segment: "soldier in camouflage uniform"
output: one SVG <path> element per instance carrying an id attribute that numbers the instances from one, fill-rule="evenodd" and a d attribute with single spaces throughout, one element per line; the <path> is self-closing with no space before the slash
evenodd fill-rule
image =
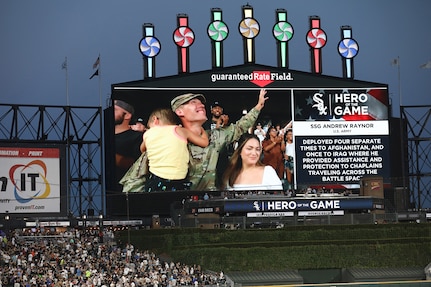
<path id="1" fill-rule="evenodd" d="M 228 126 L 207 131 L 210 143 L 207 147 L 203 148 L 189 143 L 190 159 L 188 178 L 192 184 L 191 190 L 208 190 L 210 191 L 217 190 L 216 183 L 216 169 L 220 151 L 226 144 L 238 140 L 240 136 L 253 126 L 259 115 L 261 110 L 264 107 L 265 101 L 269 98 L 265 97 L 267 91 L 261 88 L 258 101 L 255 107 L 235 123 Z M 203 124 L 207 119 L 205 106 L 206 98 L 201 94 L 194 94 L 191 93 L 178 96 L 171 101 L 171 108 L 180 118 L 184 127 L 199 133 Z"/>

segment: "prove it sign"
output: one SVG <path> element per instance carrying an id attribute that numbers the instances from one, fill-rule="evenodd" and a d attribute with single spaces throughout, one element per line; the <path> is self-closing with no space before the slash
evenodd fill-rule
<path id="1" fill-rule="evenodd" d="M 294 113 L 293 126 L 293 131 L 295 146 L 295 166 L 297 183 L 308 185 L 323 184 L 339 184 L 353 188 L 358 187 L 360 179 L 365 176 L 382 176 L 387 179 L 389 175 L 389 133 L 387 88 L 370 88 L 369 89 L 303 90 L 293 92 Z"/>
<path id="2" fill-rule="evenodd" d="M 14 146 L 6 147 L 0 147 L 0 213 L 19 214 L 59 213 L 61 205 L 61 164 L 61 152 L 59 147 L 45 147 L 34 145 L 29 145 L 25 147 Z"/>

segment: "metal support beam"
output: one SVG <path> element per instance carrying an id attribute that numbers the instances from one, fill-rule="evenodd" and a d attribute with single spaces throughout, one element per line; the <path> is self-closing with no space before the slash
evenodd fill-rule
<path id="1" fill-rule="evenodd" d="M 402 140 L 406 141 L 408 152 L 408 181 L 411 201 L 414 208 L 420 210 L 426 208 L 431 208 L 431 122 L 431 106 L 401 106 L 400 114 L 402 120 L 406 126 L 406 133 L 408 134 L 402 136 Z"/>
<path id="2" fill-rule="evenodd" d="M 53 144 L 66 145 L 66 183 L 67 191 L 60 194 L 67 194 L 68 211 L 75 216 L 81 216 L 89 211 L 105 214 L 105 188 L 102 165 L 103 161 L 102 128 L 102 107 L 43 106 L 33 105 L 14 105 L 0 104 L 0 145 L 5 144 L 25 143 L 32 144 Z"/>

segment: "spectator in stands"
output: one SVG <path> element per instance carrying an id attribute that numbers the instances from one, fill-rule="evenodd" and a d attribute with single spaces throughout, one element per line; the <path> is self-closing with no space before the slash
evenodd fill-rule
<path id="1" fill-rule="evenodd" d="M 286 133 L 285 134 L 285 146 L 284 159 L 284 163 L 285 177 L 289 185 L 289 189 L 293 187 L 293 183 L 294 163 L 295 149 L 293 141 L 293 134 L 292 129 L 288 129 Z"/>
<path id="2" fill-rule="evenodd" d="M 224 109 L 220 103 L 219 101 L 216 101 L 211 105 L 210 110 L 211 114 L 211 118 L 209 121 L 205 122 L 204 127 L 205 130 L 210 130 L 225 127 L 229 125 L 229 116 L 226 114 L 224 114 Z"/>
<path id="3" fill-rule="evenodd" d="M 262 142 L 263 156 L 263 164 L 272 166 L 275 170 L 279 178 L 282 179 L 284 171 L 284 164 L 283 160 L 284 158 L 283 154 L 285 151 L 285 143 L 282 135 L 278 135 L 275 127 L 271 126 L 269 129 L 267 134 L 265 138 Z"/>
<path id="4" fill-rule="evenodd" d="M 104 244 L 97 244 L 97 234 L 93 236 L 81 230 L 74 230 L 74 232 L 57 234 L 56 236 L 45 236 L 40 230 L 24 239 L 17 235 L 17 241 L 13 244 L 11 239 L 7 243 L 6 248 L 0 250 L 0 279 L 3 286 L 151 286 L 173 286 L 174 280 L 177 285 L 192 285 L 194 281 L 200 286 L 221 284 L 225 279 L 223 273 L 205 272 L 197 265 L 190 266 L 180 263 L 164 262 L 152 252 L 139 250 L 130 244 L 123 248 L 112 243 Z M 32 260 L 28 260 L 30 253 Z"/>
<path id="5" fill-rule="evenodd" d="M 256 127 L 253 133 L 257 136 L 258 136 L 258 137 L 261 142 L 265 139 L 266 133 L 266 132 L 263 128 L 261 123 L 257 123 Z"/>
<path id="6" fill-rule="evenodd" d="M 147 128 L 145 124 L 143 119 L 142 118 L 138 118 L 135 123 L 136 124 L 134 124 L 130 126 L 132 130 L 138 131 L 140 132 L 144 132 L 148 129 Z"/>
<path id="7" fill-rule="evenodd" d="M 134 162 L 141 156 L 140 145 L 142 142 L 142 131 L 136 131 L 131 129 L 131 121 L 134 114 L 134 109 L 132 105 L 121 100 L 115 100 L 114 103 L 115 136 L 115 153 L 116 175 L 116 184 L 120 180 Z"/>
<path id="8" fill-rule="evenodd" d="M 219 101 L 215 101 L 210 107 L 211 119 L 204 123 L 204 129 L 210 133 L 211 130 L 216 129 L 224 128 L 229 126 L 229 116 L 224 113 L 224 109 Z M 229 163 L 229 159 L 233 152 L 233 144 L 235 143 L 230 142 L 226 142 L 219 151 L 219 154 L 216 167 L 216 185 L 219 189 L 221 186 L 221 178 L 223 175 L 223 173 Z"/>
<path id="9" fill-rule="evenodd" d="M 230 164 L 226 170 L 224 176 L 224 182 L 227 189 L 232 190 L 282 190 L 282 185 L 281 181 L 273 167 L 269 165 L 265 165 L 260 161 L 260 157 L 262 150 L 261 144 L 259 138 L 255 135 L 246 133 L 243 134 L 238 142 L 238 147 L 233 154 L 231 158 Z"/>

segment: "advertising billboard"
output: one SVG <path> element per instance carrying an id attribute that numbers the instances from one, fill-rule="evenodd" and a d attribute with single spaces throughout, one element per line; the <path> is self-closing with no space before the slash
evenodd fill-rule
<path id="1" fill-rule="evenodd" d="M 277 196 L 273 197 L 269 196 L 263 196 L 251 198 L 217 199 L 210 201 L 190 201 L 185 203 L 184 211 L 189 214 L 209 213 L 228 214 L 230 216 L 247 214 L 248 217 L 272 217 L 301 215 L 342 215 L 346 213 L 353 213 L 362 212 L 370 210 L 384 210 L 384 199 L 365 196 L 352 196 L 333 195 L 320 197 L 316 196 L 308 197 L 301 197 L 289 198 Z"/>
<path id="2" fill-rule="evenodd" d="M 49 146 L 37 144 L 28 144 L 24 145 L 0 146 L 0 159 L 2 163 L 0 167 L 0 213 L 19 214 L 25 215 L 44 214 L 58 215 L 64 213 L 66 209 L 66 189 L 61 187 L 65 184 L 64 174 L 65 176 L 65 156 L 64 147 L 60 146 Z"/>

